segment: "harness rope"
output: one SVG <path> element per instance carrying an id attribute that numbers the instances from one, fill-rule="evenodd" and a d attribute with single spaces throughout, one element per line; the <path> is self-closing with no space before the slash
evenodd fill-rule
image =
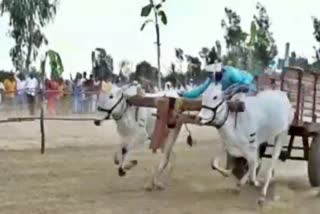
<path id="1" fill-rule="evenodd" d="M 220 129 L 224 125 L 228 118 L 229 114 L 229 108 L 227 104 L 226 107 L 227 105 L 226 113 L 225 117 L 220 124 L 214 123 L 214 121 L 216 118 L 217 111 L 219 107 L 220 107 L 225 103 L 225 99 L 223 99 L 216 107 L 212 107 L 204 105 L 202 105 L 202 108 L 210 110 L 213 112 L 213 116 L 212 119 L 206 124 L 214 124 L 212 125 L 218 129 Z"/>

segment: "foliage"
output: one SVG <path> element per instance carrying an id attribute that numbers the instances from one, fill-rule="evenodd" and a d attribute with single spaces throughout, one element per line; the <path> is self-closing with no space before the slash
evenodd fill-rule
<path id="1" fill-rule="evenodd" d="M 92 69 L 92 74 L 97 78 L 110 78 L 112 77 L 113 69 L 113 59 L 110 54 L 109 56 L 107 53 L 104 48 L 97 48 L 91 53 Z"/>
<path id="2" fill-rule="evenodd" d="M 313 21 L 314 32 L 313 34 L 316 40 L 316 41 L 320 43 L 320 20 L 318 18 L 314 17 L 312 17 Z M 320 70 L 320 46 L 318 49 L 315 45 L 314 47 L 316 63 L 315 61 L 312 66 L 313 67 Z"/>
<path id="3" fill-rule="evenodd" d="M 175 68 L 175 65 L 173 64 L 171 64 L 171 69 L 168 74 L 164 78 L 165 82 L 169 81 L 170 82 L 172 83 L 173 87 L 178 87 L 179 85 L 181 86 L 185 86 L 186 76 L 181 72 L 177 72 Z"/>
<path id="4" fill-rule="evenodd" d="M 228 8 L 225 8 L 225 12 L 227 19 L 228 20 L 224 20 L 224 18 L 221 23 L 222 28 L 224 28 L 226 32 L 225 38 L 227 46 L 227 48 L 229 48 L 238 47 L 242 45 L 246 39 L 248 35 L 247 33 L 243 32 L 241 26 L 240 27 L 241 20 L 240 16 L 234 11 Z"/>
<path id="5" fill-rule="evenodd" d="M 295 51 L 291 52 L 291 54 L 289 58 L 289 66 L 298 67 L 300 67 L 306 70 L 307 70 L 311 67 L 310 66 L 308 62 L 308 59 L 306 58 L 296 56 L 298 55 L 294 52 Z"/>
<path id="6" fill-rule="evenodd" d="M 272 34 L 270 31 L 270 20 L 265 7 L 258 3 L 256 7 L 258 14 L 254 16 L 250 29 L 250 34 L 244 32 L 241 27 L 241 18 L 237 13 L 230 9 L 226 8 L 225 10 L 227 21 L 222 19 L 222 26 L 225 30 L 226 34 L 225 38 L 228 50 L 227 55 L 223 58 L 224 64 L 230 65 L 253 72 L 258 70 L 260 71 L 267 67 L 278 53 L 276 44 Z"/>
<path id="7" fill-rule="evenodd" d="M 48 50 L 45 55 L 44 59 L 41 62 L 41 70 L 45 75 L 45 66 L 48 59 L 49 61 L 50 69 L 51 71 L 50 76 L 52 80 L 59 80 L 57 79 L 61 78 L 62 74 L 64 71 L 64 69 L 61 57 L 60 57 L 59 53 L 53 50 Z"/>
<path id="8" fill-rule="evenodd" d="M 36 60 L 38 53 L 38 49 L 44 44 L 48 44 L 48 41 L 41 29 L 46 26 L 54 17 L 56 13 L 57 8 L 58 0 L 2 0 L 0 4 L 0 11 L 2 16 L 5 12 L 9 15 L 10 35 L 15 41 L 15 45 L 10 51 L 10 56 L 14 65 L 16 69 L 21 70 L 29 71 L 29 67 L 32 61 Z"/>
<path id="9" fill-rule="evenodd" d="M 265 7 L 259 3 L 258 3 L 256 7 L 258 11 L 258 15 L 255 15 L 251 27 L 251 39 L 249 43 L 249 47 L 253 47 L 254 51 L 254 59 L 255 61 L 259 61 L 263 67 L 267 67 L 277 54 L 278 54 L 277 47 L 274 40 L 273 35 L 270 31 L 270 20 Z"/>
<path id="10" fill-rule="evenodd" d="M 175 55 L 179 62 L 183 62 L 184 60 L 184 51 L 180 48 L 176 48 L 175 51 Z"/>
<path id="11" fill-rule="evenodd" d="M 7 71 L 1 70 L 0 71 L 0 82 L 3 82 L 7 79 L 11 77 L 12 77 L 12 73 Z"/>
<path id="12" fill-rule="evenodd" d="M 149 62 L 145 61 L 143 61 L 136 65 L 136 68 L 135 72 L 130 74 L 130 79 L 131 81 L 135 80 L 139 81 L 144 80 L 148 80 L 155 84 L 157 82 L 157 78 L 158 72 L 156 68 L 152 66 Z"/>
<path id="13" fill-rule="evenodd" d="M 154 14 L 154 19 L 149 19 L 145 20 L 140 29 L 142 31 L 148 23 L 153 23 L 155 28 L 157 43 L 156 41 L 157 47 L 157 58 L 158 76 L 158 87 L 161 88 L 161 71 L 160 60 L 161 56 L 160 41 L 160 32 L 159 19 L 161 20 L 162 24 L 167 25 L 168 21 L 167 16 L 164 10 L 163 9 L 163 3 L 167 0 L 161 0 L 161 2 L 159 3 L 155 3 L 154 0 L 149 0 L 149 4 L 145 5 L 141 10 L 141 17 L 148 17 L 151 13 L 152 10 Z"/>
<path id="14" fill-rule="evenodd" d="M 247 51 L 245 42 L 248 36 L 248 34 L 243 31 L 240 24 L 241 24 L 241 19 L 239 15 L 234 11 L 228 8 L 225 8 L 226 20 L 224 19 L 222 20 L 221 25 L 222 27 L 225 31 L 225 39 L 228 51 L 226 56 L 225 56 L 223 60 L 225 65 L 226 64 L 231 65 L 240 68 L 244 69 L 246 67 L 245 63 L 247 60 L 248 51 Z"/>
<path id="15" fill-rule="evenodd" d="M 205 64 L 212 64 L 216 62 L 217 61 L 221 61 L 221 45 L 219 41 L 216 41 L 215 47 L 214 45 L 211 49 L 212 50 L 208 49 L 210 48 L 204 47 L 199 51 L 199 55 L 205 62 Z"/>

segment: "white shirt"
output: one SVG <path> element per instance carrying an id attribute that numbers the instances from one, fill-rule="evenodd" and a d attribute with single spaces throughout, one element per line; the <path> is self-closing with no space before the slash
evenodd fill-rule
<path id="1" fill-rule="evenodd" d="M 36 90 L 38 86 L 38 82 L 36 78 L 31 79 L 29 76 L 26 81 L 26 85 L 25 87 L 27 90 L 27 94 L 34 96 L 35 96 Z"/>
<path id="2" fill-rule="evenodd" d="M 17 85 L 17 90 L 18 94 L 20 94 L 24 93 L 24 91 L 26 88 L 26 81 L 25 80 L 21 80 L 18 78 L 16 79 Z"/>

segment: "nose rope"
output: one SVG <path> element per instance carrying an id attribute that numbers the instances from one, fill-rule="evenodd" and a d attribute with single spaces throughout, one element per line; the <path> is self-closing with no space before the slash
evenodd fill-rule
<path id="1" fill-rule="evenodd" d="M 226 114 L 223 120 L 220 124 L 214 123 L 214 121 L 216 118 L 217 111 L 219 107 L 221 107 L 224 102 L 225 104 L 225 99 L 223 99 L 216 107 L 212 107 L 204 105 L 203 104 L 202 108 L 207 109 L 213 112 L 213 114 L 212 119 L 206 124 L 211 124 L 218 129 L 219 129 L 224 126 L 224 125 L 228 118 L 229 114 L 229 108 L 227 104 Z"/>

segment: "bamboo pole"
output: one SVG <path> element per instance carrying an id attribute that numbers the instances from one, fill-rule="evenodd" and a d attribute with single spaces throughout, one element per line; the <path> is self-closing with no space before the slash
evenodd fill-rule
<path id="1" fill-rule="evenodd" d="M 45 64 L 46 60 L 44 59 L 43 63 L 44 63 L 42 67 L 41 82 L 41 89 L 40 100 L 41 104 L 40 115 L 40 123 L 41 141 L 41 154 L 44 154 L 45 152 L 45 136 L 44 119 L 44 108 L 45 102 L 44 104 L 45 97 L 44 99 L 45 82 Z"/>
<path id="2" fill-rule="evenodd" d="M 44 122 L 45 121 L 47 120 L 54 121 L 94 121 L 98 119 L 96 118 L 84 118 L 66 117 L 43 117 Z M 39 117 L 11 117 L 4 120 L 0 120 L 0 123 L 11 122 L 24 122 L 24 121 L 28 122 L 29 121 L 40 120 L 43 118 Z"/>

